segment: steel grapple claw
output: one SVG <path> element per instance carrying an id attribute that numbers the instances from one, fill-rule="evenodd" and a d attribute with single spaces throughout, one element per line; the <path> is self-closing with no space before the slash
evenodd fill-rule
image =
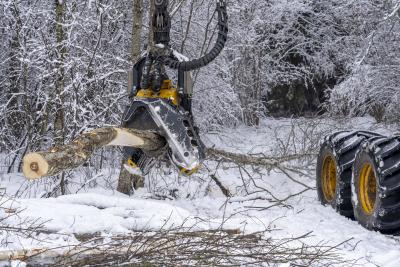
<path id="1" fill-rule="evenodd" d="M 159 134 L 165 138 L 167 142 L 169 151 L 169 158 L 180 171 L 185 174 L 190 174 L 198 169 L 205 157 L 205 151 L 204 146 L 193 126 L 191 120 L 184 111 L 171 105 L 166 100 L 160 99 L 136 98 L 124 116 L 124 123 L 129 126 L 135 127 L 135 120 L 147 123 L 147 128 Z"/>

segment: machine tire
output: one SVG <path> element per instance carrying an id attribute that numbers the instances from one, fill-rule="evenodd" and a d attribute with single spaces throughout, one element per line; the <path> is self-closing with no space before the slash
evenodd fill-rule
<path id="1" fill-rule="evenodd" d="M 326 137 L 321 147 L 317 161 L 316 182 L 318 197 L 319 201 L 324 205 L 331 205 L 337 212 L 346 217 L 353 218 L 353 208 L 351 198 L 351 186 L 352 168 L 356 153 L 363 142 L 369 138 L 377 136 L 375 133 L 363 131 L 341 131 Z"/>
<path id="2" fill-rule="evenodd" d="M 400 233 L 400 136 L 395 137 L 379 137 L 373 138 L 365 142 L 361 147 L 356 156 L 353 168 L 352 188 L 353 196 L 352 200 L 354 209 L 354 215 L 356 220 L 367 229 L 380 231 L 384 233 Z"/>

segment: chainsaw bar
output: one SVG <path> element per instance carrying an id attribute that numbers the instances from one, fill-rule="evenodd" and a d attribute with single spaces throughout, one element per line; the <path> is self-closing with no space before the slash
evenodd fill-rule
<path id="1" fill-rule="evenodd" d="M 153 130 L 165 138 L 170 149 L 170 154 L 172 162 L 182 171 L 187 172 L 197 169 L 205 158 L 205 148 L 196 131 L 195 131 L 190 118 L 181 110 L 171 105 L 165 100 L 161 99 L 143 98 L 136 98 L 124 116 L 124 121 L 127 126 L 130 121 L 134 120 L 135 116 L 140 112 L 144 112 L 145 109 L 155 124 L 147 122 L 157 127 Z"/>

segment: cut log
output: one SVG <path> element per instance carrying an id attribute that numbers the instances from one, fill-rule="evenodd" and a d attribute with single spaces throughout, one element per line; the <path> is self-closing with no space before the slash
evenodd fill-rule
<path id="1" fill-rule="evenodd" d="M 165 144 L 165 139 L 154 133 L 146 131 L 122 128 L 109 127 L 98 129 L 82 134 L 69 144 L 53 148 L 49 151 L 28 153 L 23 159 L 23 172 L 26 178 L 31 179 L 38 179 L 43 177 L 56 175 L 64 171 L 78 167 L 82 165 L 89 160 L 93 152 L 97 149 L 107 146 L 123 146 L 139 148 L 148 151 L 155 151 L 161 149 Z"/>

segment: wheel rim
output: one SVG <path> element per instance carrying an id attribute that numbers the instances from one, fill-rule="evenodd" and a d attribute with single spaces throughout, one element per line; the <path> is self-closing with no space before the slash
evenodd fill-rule
<path id="1" fill-rule="evenodd" d="M 332 156 L 326 156 L 323 162 L 322 175 L 322 190 L 326 201 L 330 202 L 334 199 L 336 192 L 337 173 L 336 170 L 336 162 Z"/>
<path id="2" fill-rule="evenodd" d="M 370 163 L 365 163 L 363 167 L 362 168 L 359 179 L 359 197 L 362 209 L 366 214 L 371 215 L 373 212 L 375 207 L 375 203 L 377 190 L 377 186 L 376 177 L 374 172 L 373 167 Z"/>

